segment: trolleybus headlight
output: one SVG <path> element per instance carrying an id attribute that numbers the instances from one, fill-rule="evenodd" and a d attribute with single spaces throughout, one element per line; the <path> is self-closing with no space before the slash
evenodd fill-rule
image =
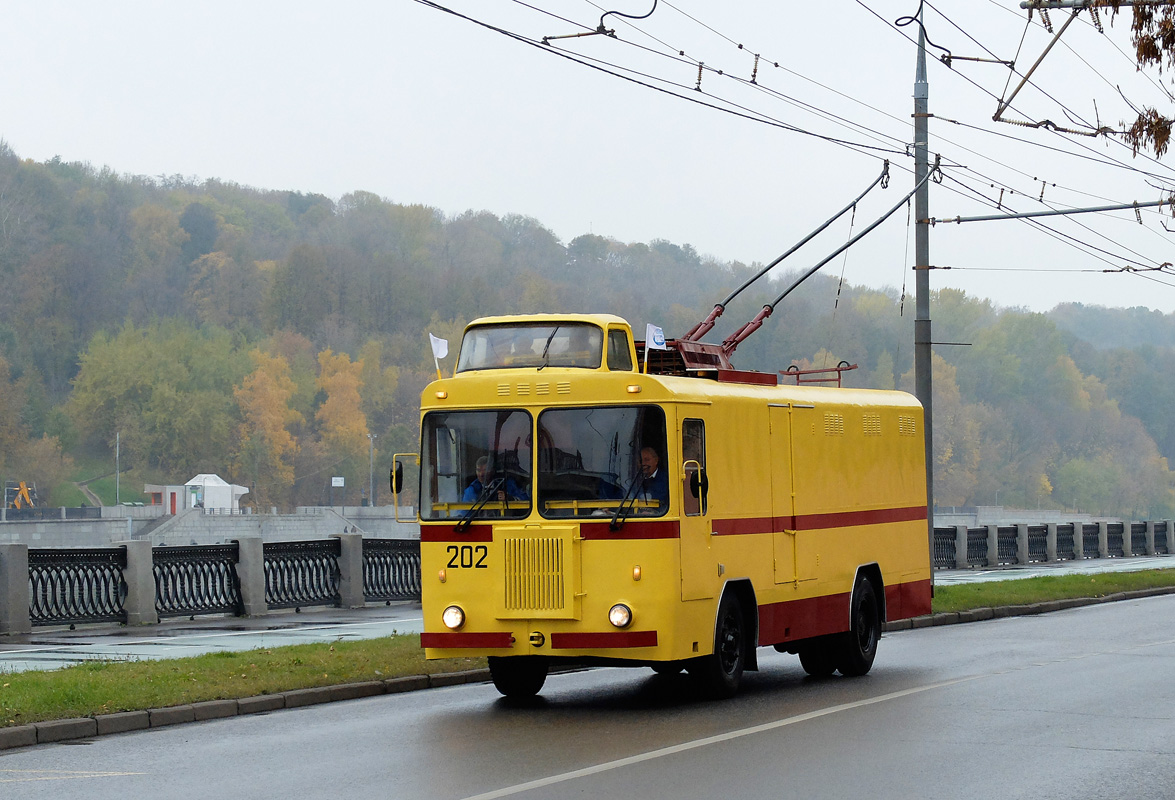
<path id="1" fill-rule="evenodd" d="M 445 626 L 452 630 L 456 630 L 462 627 L 465 622 L 465 612 L 458 606 L 453 605 L 446 608 L 442 614 L 442 620 Z"/>
<path id="2" fill-rule="evenodd" d="M 623 604 L 616 604 L 611 607 L 608 614 L 609 620 L 616 628 L 625 628 L 630 625 L 632 618 L 632 613 L 630 608 Z"/>

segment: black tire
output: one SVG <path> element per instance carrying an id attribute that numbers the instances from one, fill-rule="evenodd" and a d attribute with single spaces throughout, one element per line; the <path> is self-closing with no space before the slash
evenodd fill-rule
<path id="1" fill-rule="evenodd" d="M 800 647 L 798 654 L 801 665 L 807 674 L 815 678 L 826 678 L 832 675 L 837 669 L 837 661 L 836 654 L 829 646 L 829 642 L 818 642 Z"/>
<path id="2" fill-rule="evenodd" d="M 715 631 L 714 653 L 693 660 L 688 667 L 690 674 L 698 683 L 702 691 L 708 696 L 720 699 L 729 698 L 737 692 L 745 666 L 746 631 L 740 602 L 734 592 L 726 592 L 719 605 Z"/>
<path id="3" fill-rule="evenodd" d="M 836 667 L 846 677 L 862 676 L 868 673 L 874 661 L 882 630 L 881 607 L 872 581 L 863 578 L 858 583 L 853 594 L 850 622 L 850 630 L 841 637 L 840 652 Z"/>
<path id="4" fill-rule="evenodd" d="M 503 696 L 513 699 L 531 698 L 538 693 L 544 685 L 548 672 L 548 663 L 546 658 L 539 656 L 507 657 L 490 657 L 487 661 L 494 685 Z"/>

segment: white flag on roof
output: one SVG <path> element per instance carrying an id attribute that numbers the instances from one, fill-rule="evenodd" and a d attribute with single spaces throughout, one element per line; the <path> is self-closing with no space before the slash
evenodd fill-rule
<path id="1" fill-rule="evenodd" d="M 438 338 L 429 332 L 429 337 L 433 354 L 435 359 L 439 359 L 447 357 L 448 353 L 448 343 L 447 339 Z"/>
<path id="2" fill-rule="evenodd" d="M 667 350 L 666 340 L 662 329 L 650 323 L 647 324 L 646 333 L 645 346 L 646 350 L 651 349 Z"/>

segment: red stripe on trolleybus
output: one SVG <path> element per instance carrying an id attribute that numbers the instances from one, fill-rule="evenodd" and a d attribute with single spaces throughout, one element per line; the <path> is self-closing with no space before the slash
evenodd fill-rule
<path id="1" fill-rule="evenodd" d="M 712 525 L 713 535 L 739 535 L 767 533 L 783 529 L 775 527 L 776 524 L 783 525 L 783 518 L 757 517 L 755 518 L 727 519 L 714 519 Z"/>
<path id="2" fill-rule="evenodd" d="M 794 530 L 811 530 L 913 521 L 925 521 L 927 517 L 927 506 L 921 506 L 803 515 L 795 516 Z"/>
<path id="3" fill-rule="evenodd" d="M 669 539 L 680 538 L 680 529 L 678 521 L 644 521 L 628 520 L 616 531 L 611 531 L 609 522 L 581 522 L 581 536 L 585 539 L 593 540 L 598 539 L 627 540 L 654 539 Z"/>
<path id="4" fill-rule="evenodd" d="M 514 642 L 514 638 L 510 632 L 425 632 L 420 635 L 421 646 L 427 648 L 510 648 Z"/>
<path id="5" fill-rule="evenodd" d="M 759 641 L 762 646 L 840 632 L 848 630 L 850 596 L 847 592 L 830 595 L 763 605 L 759 605 Z"/>
<path id="6" fill-rule="evenodd" d="M 925 521 L 927 517 L 926 506 L 908 507 L 774 517 L 761 517 L 734 519 L 714 519 L 713 524 L 713 535 L 736 535 L 766 533 L 789 530 L 817 530 L 911 521 Z"/>
<path id="7" fill-rule="evenodd" d="M 421 525 L 421 542 L 428 542 L 488 543 L 493 541 L 493 528 L 489 526 L 471 526 L 460 532 L 456 532 L 452 523 L 438 526 Z"/>
<path id="8" fill-rule="evenodd" d="M 657 646 L 657 631 L 615 631 L 613 632 L 554 632 L 550 637 L 552 649 L 584 649 L 650 647 Z"/>

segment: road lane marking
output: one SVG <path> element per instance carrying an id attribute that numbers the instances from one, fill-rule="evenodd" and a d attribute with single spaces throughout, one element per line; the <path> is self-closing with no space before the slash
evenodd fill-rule
<path id="1" fill-rule="evenodd" d="M 0 650 L 0 656 L 34 654 L 58 654 L 75 650 L 80 651 L 84 648 L 107 647 L 123 648 L 140 645 L 175 646 L 189 640 L 195 641 L 213 638 L 248 636 L 280 636 L 284 634 L 296 634 L 300 632 L 313 632 L 325 630 L 338 630 L 353 627 L 367 627 L 399 623 L 422 623 L 424 618 L 405 618 L 392 620 L 379 620 L 367 622 L 345 623 L 337 625 L 328 624 L 291 628 L 278 628 L 262 630 L 230 631 L 202 634 L 182 634 L 175 636 L 162 636 L 146 639 L 118 640 L 109 645 L 97 642 L 64 643 L 59 645 L 22 649 Z M 416 632 L 404 632 L 406 636 Z"/>
<path id="2" fill-rule="evenodd" d="M 88 778 L 128 776 L 140 776 L 148 774 L 140 772 L 106 772 L 84 771 L 42 770 L 20 770 L 0 769 L 0 784 L 9 783 L 43 781 L 73 780 Z"/>
<path id="3" fill-rule="evenodd" d="M 686 742 L 576 770 L 464 798 L 463 800 L 494 800 L 604 772 L 610 771 L 680 753 L 770 731 L 830 715 L 952 686 L 992 676 L 986 673 L 899 691 L 850 703 L 842 704 L 770 722 Z"/>

